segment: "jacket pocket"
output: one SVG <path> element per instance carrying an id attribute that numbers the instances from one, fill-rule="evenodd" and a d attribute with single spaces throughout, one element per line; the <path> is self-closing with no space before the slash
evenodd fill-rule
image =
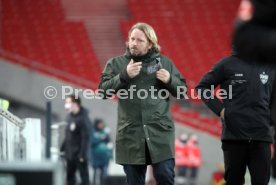
<path id="1" fill-rule="evenodd" d="M 162 128 L 162 130 L 168 130 L 166 131 L 173 130 L 174 130 L 174 125 L 170 119 L 166 116 L 164 115 L 154 114 L 153 113 L 152 118 L 150 122 L 150 124 L 155 124 L 153 125 L 160 127 L 158 128 Z"/>
<path id="2" fill-rule="evenodd" d="M 161 119 L 160 124 L 164 129 L 169 130 L 174 130 L 174 125 L 171 120 L 167 119 L 169 118 L 163 118 L 165 119 Z"/>
<path id="3" fill-rule="evenodd" d="M 248 99 L 249 94 L 248 92 L 250 91 L 249 86 L 248 80 L 244 79 L 233 79 L 232 78 L 231 83 L 230 85 L 232 89 L 232 93 L 231 97 L 230 95 L 228 96 L 232 98 L 229 100 L 231 101 L 231 99 L 235 99 L 246 98 L 244 99 L 245 101 L 247 97 Z"/>
<path id="4" fill-rule="evenodd" d="M 121 132 L 130 125 L 131 125 L 131 121 L 129 120 L 127 121 L 122 121 L 122 122 L 119 126 L 117 130 L 119 132 Z"/>

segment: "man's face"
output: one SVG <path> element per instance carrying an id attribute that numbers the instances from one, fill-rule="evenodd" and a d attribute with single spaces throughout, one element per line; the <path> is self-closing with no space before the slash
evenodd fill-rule
<path id="1" fill-rule="evenodd" d="M 128 46 L 129 44 L 130 53 L 135 56 L 140 56 L 146 54 L 148 51 L 152 46 L 152 45 L 148 40 L 146 36 L 143 31 L 142 31 L 138 29 L 134 29 L 131 33 L 129 37 Z"/>
<path id="2" fill-rule="evenodd" d="M 65 100 L 65 109 L 67 113 L 68 111 L 68 113 L 76 111 L 78 106 L 76 103 L 74 103 L 70 97 L 67 97 Z"/>
<path id="3" fill-rule="evenodd" d="M 68 113 L 72 112 L 73 107 L 71 98 L 69 97 L 68 96 L 65 100 L 65 108 L 66 112 L 70 112 Z"/>
<path id="4" fill-rule="evenodd" d="M 98 127 L 99 131 L 100 130 L 104 129 L 104 125 L 101 121 L 101 123 L 99 123 L 97 127 Z"/>

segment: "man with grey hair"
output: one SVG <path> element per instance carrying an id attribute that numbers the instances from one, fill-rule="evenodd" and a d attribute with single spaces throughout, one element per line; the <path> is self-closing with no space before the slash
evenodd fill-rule
<path id="1" fill-rule="evenodd" d="M 124 55 L 113 58 L 108 61 L 102 74 L 101 80 L 99 88 L 104 91 L 105 99 L 111 95 L 107 93 L 110 89 L 118 95 L 120 90 L 130 90 L 134 86 L 137 92 L 127 98 L 119 98 L 118 105 L 118 120 L 116 142 L 116 163 L 123 165 L 127 178 L 128 185 L 145 185 L 145 176 L 147 165 L 152 165 L 154 177 L 159 185 L 174 185 L 174 143 L 175 135 L 174 126 L 169 109 L 170 109 L 170 100 L 169 96 L 164 98 L 164 94 L 171 94 L 176 97 L 180 88 L 183 96 L 186 86 L 185 80 L 173 64 L 171 60 L 160 54 L 160 47 L 154 29 L 149 25 L 145 23 L 137 23 L 130 29 L 126 52 Z M 143 89 L 143 99 L 141 93 L 137 93 Z"/>

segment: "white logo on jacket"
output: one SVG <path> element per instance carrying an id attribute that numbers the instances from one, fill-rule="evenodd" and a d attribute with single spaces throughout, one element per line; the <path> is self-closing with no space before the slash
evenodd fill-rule
<path id="1" fill-rule="evenodd" d="M 260 79 L 263 84 L 266 84 L 269 78 L 270 77 L 266 74 L 265 73 L 264 71 L 261 75 L 260 73 Z"/>
<path id="2" fill-rule="evenodd" d="M 245 76 L 241 73 L 235 73 L 235 77 L 242 77 Z"/>
<path id="3" fill-rule="evenodd" d="M 76 128 L 76 123 L 72 122 L 70 125 L 70 131 L 73 132 Z"/>

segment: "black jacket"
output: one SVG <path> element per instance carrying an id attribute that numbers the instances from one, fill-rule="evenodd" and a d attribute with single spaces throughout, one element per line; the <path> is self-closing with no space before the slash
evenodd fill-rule
<path id="1" fill-rule="evenodd" d="M 271 66 L 252 62 L 245 62 L 241 60 L 235 55 L 223 59 L 214 66 L 212 70 L 207 73 L 201 80 L 197 87 L 197 91 L 202 90 L 210 89 L 213 84 L 216 88 L 219 84 L 222 89 L 226 90 L 228 93 L 232 91 L 232 98 L 230 93 L 222 102 L 218 98 L 206 99 L 206 97 L 201 97 L 210 109 L 219 116 L 222 109 L 225 108 L 225 120 L 223 120 L 222 136 L 222 140 L 252 140 L 272 142 L 272 132 L 271 127 L 274 121 L 275 125 L 275 116 L 276 112 L 275 105 L 275 97 L 272 95 L 276 88 L 275 71 Z"/>
<path id="2" fill-rule="evenodd" d="M 65 139 L 63 144 L 62 149 L 65 153 L 65 158 L 68 160 L 76 160 L 80 158 L 87 159 L 88 152 L 90 125 L 91 123 L 88 114 L 87 110 L 82 107 L 81 108 L 79 113 L 75 115 L 71 113 L 67 115 L 66 120 L 67 124 L 65 132 Z"/>

